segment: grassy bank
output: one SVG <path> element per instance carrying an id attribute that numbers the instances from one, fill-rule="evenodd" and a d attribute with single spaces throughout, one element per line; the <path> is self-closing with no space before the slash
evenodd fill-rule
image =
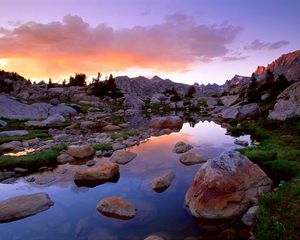
<path id="1" fill-rule="evenodd" d="M 243 134 L 251 134 L 252 138 L 261 143 L 258 146 L 239 149 L 239 151 L 247 156 L 251 160 L 256 163 L 271 177 L 274 182 L 278 184 L 282 179 L 286 182 L 280 186 L 277 191 L 262 195 L 259 200 L 259 208 L 257 214 L 258 221 L 256 227 L 255 234 L 257 240 L 299 239 L 300 233 L 300 142 L 300 119 L 291 119 L 284 122 L 261 120 L 256 122 L 248 121 L 243 121 L 228 129 L 232 133 L 236 136 Z"/>

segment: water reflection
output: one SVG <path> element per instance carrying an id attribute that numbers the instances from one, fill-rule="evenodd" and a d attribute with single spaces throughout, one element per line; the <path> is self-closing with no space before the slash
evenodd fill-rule
<path id="1" fill-rule="evenodd" d="M 13 184 L 0 184 L 1 200 L 13 196 L 44 191 L 48 193 L 55 204 L 51 209 L 31 217 L 14 222 L 4 224 L 0 224 L 0 239 L 85 239 L 142 239 L 156 232 L 170 239 L 183 239 L 190 236 L 201 236 L 204 231 L 185 209 L 184 204 L 185 193 L 200 165 L 184 166 L 179 160 L 179 154 L 173 153 L 173 148 L 176 142 L 184 141 L 195 146 L 193 150 L 209 158 L 218 156 L 222 151 L 238 147 L 234 142 L 234 138 L 226 135 L 226 131 L 214 122 L 200 121 L 192 128 L 188 122 L 184 124 L 180 132 L 157 137 L 152 137 L 144 143 L 130 148 L 129 150 L 138 154 L 134 160 L 125 165 L 120 165 L 120 180 L 116 183 L 105 183 L 94 188 L 78 187 L 73 182 L 74 171 L 88 167 L 84 165 L 63 164 L 54 170 L 32 175 L 36 177 L 45 178 L 55 176 L 55 180 L 43 185 L 27 182 L 21 179 Z M 96 206 L 99 201 L 112 195 L 121 197 L 133 203 L 139 211 L 134 219 L 124 221 L 105 217 L 97 212 Z M 150 186 L 150 181 L 167 170 L 172 170 L 176 176 L 171 186 L 164 193 L 155 193 Z M 109 159 L 107 158 L 96 158 L 96 167 Z M 249 140 L 249 136 L 243 136 L 243 140 Z"/>

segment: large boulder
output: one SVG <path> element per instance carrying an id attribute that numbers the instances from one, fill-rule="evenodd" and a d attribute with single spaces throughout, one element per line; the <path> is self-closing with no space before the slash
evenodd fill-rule
<path id="1" fill-rule="evenodd" d="M 119 197 L 112 196 L 107 198 L 100 201 L 96 207 L 99 212 L 106 216 L 124 220 L 130 219 L 134 217 L 137 213 L 137 209 L 129 202 Z"/>
<path id="2" fill-rule="evenodd" d="M 95 167 L 77 171 L 74 176 L 74 180 L 77 185 L 82 186 L 96 186 L 100 184 L 102 184 L 106 182 L 114 182 L 118 181 L 119 175 L 119 168 L 118 164 L 107 162 L 98 167 Z"/>
<path id="3" fill-rule="evenodd" d="M 84 145 L 72 145 L 68 146 L 67 150 L 68 154 L 72 156 L 72 157 L 79 158 L 86 158 L 92 156 L 94 154 L 94 150 L 92 146 L 88 144 Z"/>
<path id="4" fill-rule="evenodd" d="M 24 218 L 30 216 L 34 215 L 40 212 L 44 211 L 48 209 L 54 204 L 46 193 L 35 193 L 35 194 L 19 196 L 14 197 L 1 201 L 0 202 L 0 223 L 9 222 Z"/>
<path id="5" fill-rule="evenodd" d="M 288 118 L 294 117 L 296 116 L 300 116 L 300 81 L 298 81 L 290 86 L 281 93 L 277 98 L 276 103 L 274 107 L 274 110 L 270 113 L 268 117 L 271 119 L 281 120 L 285 120 Z"/>
<path id="6" fill-rule="evenodd" d="M 157 192 L 162 192 L 166 190 L 171 184 L 175 177 L 175 174 L 171 171 L 169 171 L 157 177 L 150 182 L 150 184 L 153 190 Z"/>
<path id="7" fill-rule="evenodd" d="M 238 101 L 239 95 L 240 94 L 235 94 L 237 95 L 229 95 L 221 97 L 221 102 L 222 102 L 224 106 L 228 107 L 235 103 L 236 103 L 237 99 Z"/>
<path id="8" fill-rule="evenodd" d="M 59 104 L 59 105 L 51 107 L 51 109 L 49 111 L 49 115 L 51 115 L 58 114 L 63 116 L 64 117 L 69 119 L 77 114 L 77 111 L 73 108 L 64 104 Z"/>
<path id="9" fill-rule="evenodd" d="M 238 119 L 252 118 L 259 117 L 261 113 L 260 109 L 257 103 L 249 103 L 251 104 L 239 105 L 234 105 L 224 109 L 224 111 L 223 109 L 219 115 L 224 119 L 240 118 Z"/>
<path id="10" fill-rule="evenodd" d="M 111 157 L 110 160 L 112 162 L 120 164 L 125 164 L 133 160 L 137 155 L 138 154 L 129 151 L 123 150 L 118 150 L 114 152 Z"/>
<path id="11" fill-rule="evenodd" d="M 150 120 L 150 127 L 156 129 L 164 129 L 168 128 L 173 129 L 181 129 L 183 125 L 183 120 L 178 116 L 169 116 L 165 117 L 158 117 Z"/>
<path id="12" fill-rule="evenodd" d="M 188 190 L 185 197 L 186 204 L 193 216 L 208 223 L 211 221 L 226 220 L 240 216 L 254 203 L 258 201 L 259 195 L 270 190 L 272 182 L 268 177 L 256 164 L 252 163 L 249 159 L 238 152 L 232 151 L 225 152 L 218 157 L 207 161 L 200 169 L 197 173 L 192 184 Z"/>

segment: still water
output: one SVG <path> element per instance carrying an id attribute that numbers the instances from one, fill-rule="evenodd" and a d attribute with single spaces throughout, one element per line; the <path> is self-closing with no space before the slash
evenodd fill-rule
<path id="1" fill-rule="evenodd" d="M 106 183 L 93 188 L 77 187 L 73 182 L 73 173 L 80 168 L 87 168 L 83 165 L 67 164 L 62 165 L 50 172 L 34 175 L 41 178 L 46 177 L 56 179 L 46 185 L 38 185 L 34 183 L 28 183 L 23 178 L 12 184 L 0 184 L 0 201 L 13 196 L 41 192 L 47 192 L 55 204 L 49 210 L 30 217 L 13 222 L 0 224 L 0 240 L 32 240 L 52 240 L 69 239 L 92 240 L 99 239 L 108 240 L 112 239 L 127 240 L 143 239 L 153 233 L 169 239 L 182 239 L 192 236 L 201 236 L 204 230 L 191 216 L 184 206 L 184 196 L 195 174 L 201 165 L 186 166 L 179 162 L 179 155 L 172 152 L 174 145 L 179 141 L 184 141 L 193 145 L 193 151 L 198 152 L 210 158 L 218 156 L 221 152 L 239 147 L 234 143 L 234 138 L 226 134 L 226 130 L 213 122 L 201 121 L 192 128 L 187 122 L 179 132 L 157 137 L 152 137 L 138 146 L 131 147 L 130 151 L 139 154 L 134 160 L 125 165 L 120 165 L 120 178 L 117 183 Z M 97 202 L 109 196 L 119 196 L 133 203 L 138 210 L 137 216 L 130 220 L 120 220 L 103 216 L 96 209 Z M 167 171 L 171 170 L 177 175 L 172 184 L 165 192 L 157 193 L 152 190 L 149 183 L 152 179 Z M 97 165 L 108 159 L 106 158 L 98 158 Z M 239 139 L 250 141 L 248 136 L 244 136 Z"/>

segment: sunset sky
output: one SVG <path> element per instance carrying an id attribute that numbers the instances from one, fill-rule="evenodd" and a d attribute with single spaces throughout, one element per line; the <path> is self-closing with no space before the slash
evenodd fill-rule
<path id="1" fill-rule="evenodd" d="M 300 37 L 300 1 L 296 0 L 150 0 L 10 0 L 0 0 L 0 69 L 17 72 L 32 80 L 45 79 L 63 80 L 76 72 L 81 72 L 91 76 L 101 72 L 105 74 L 136 76 L 143 75 L 149 77 L 156 75 L 176 81 L 191 84 L 195 82 L 202 83 L 214 83 L 222 84 L 236 74 L 251 75 L 258 65 L 265 65 L 285 53 L 299 49 Z"/>

